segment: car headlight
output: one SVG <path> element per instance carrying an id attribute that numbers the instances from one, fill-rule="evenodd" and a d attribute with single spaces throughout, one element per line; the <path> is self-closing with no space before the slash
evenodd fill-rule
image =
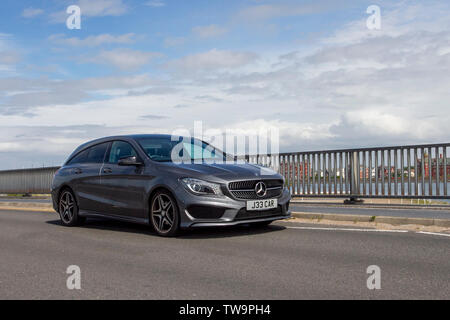
<path id="1" fill-rule="evenodd" d="M 219 184 L 209 182 L 197 179 L 189 178 L 183 178 L 185 179 L 180 179 L 180 180 L 185 187 L 191 192 L 197 195 L 223 195 L 221 188 Z"/>

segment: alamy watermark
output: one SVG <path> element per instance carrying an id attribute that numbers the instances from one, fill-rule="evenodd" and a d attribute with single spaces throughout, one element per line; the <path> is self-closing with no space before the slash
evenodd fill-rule
<path id="1" fill-rule="evenodd" d="M 67 289 L 72 290 L 80 290 L 81 288 L 81 270 L 79 266 L 75 265 L 71 265 L 67 267 L 66 272 L 69 276 L 66 281 L 66 283 Z"/>
<path id="2" fill-rule="evenodd" d="M 261 175 L 273 175 L 273 171 L 278 170 L 279 140 L 279 129 L 275 127 L 254 129 L 237 130 L 227 129 L 223 131 L 219 129 L 211 129 L 203 130 L 203 121 L 195 121 L 193 132 L 186 129 L 178 129 L 173 132 L 171 136 L 171 141 L 178 142 L 171 150 L 171 161 L 178 164 L 185 163 L 197 163 L 218 164 L 227 163 L 242 164 L 251 158 L 257 163 L 262 165 L 261 170 Z M 218 158 L 217 154 L 221 154 L 222 150 L 226 156 Z M 204 141 L 209 145 L 203 145 Z"/>
<path id="3" fill-rule="evenodd" d="M 369 30 L 380 30 L 381 28 L 381 10 L 379 6 L 375 5 L 371 5 L 367 8 L 366 13 L 371 15 L 367 18 L 366 25 Z"/>
<path id="4" fill-rule="evenodd" d="M 371 290 L 380 290 L 381 288 L 381 270 L 379 266 L 375 265 L 371 265 L 367 267 L 366 273 L 370 275 L 367 280 L 366 284 L 368 289 Z"/>
<path id="5" fill-rule="evenodd" d="M 81 9 L 79 6 L 75 5 L 71 5 L 67 7 L 66 12 L 69 16 L 66 21 L 66 24 L 67 28 L 71 30 L 76 29 L 81 29 Z"/>

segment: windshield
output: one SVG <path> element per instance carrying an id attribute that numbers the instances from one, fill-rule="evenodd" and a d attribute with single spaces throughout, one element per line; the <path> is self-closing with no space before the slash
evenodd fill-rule
<path id="1" fill-rule="evenodd" d="M 173 142 L 170 137 L 162 137 L 160 138 L 146 138 L 136 139 L 145 152 L 153 161 L 164 162 L 184 162 L 203 161 L 222 162 L 226 160 L 226 155 L 218 149 L 200 140 L 191 138 L 181 138 Z"/>

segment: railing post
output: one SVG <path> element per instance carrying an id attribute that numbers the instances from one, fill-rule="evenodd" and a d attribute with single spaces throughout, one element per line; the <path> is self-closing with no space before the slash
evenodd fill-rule
<path id="1" fill-rule="evenodd" d="M 351 153 L 350 164 L 350 199 L 345 200 L 344 203 L 347 204 L 351 204 L 360 203 L 364 201 L 358 198 L 359 195 L 360 197 L 359 170 L 359 151 L 354 151 Z"/>

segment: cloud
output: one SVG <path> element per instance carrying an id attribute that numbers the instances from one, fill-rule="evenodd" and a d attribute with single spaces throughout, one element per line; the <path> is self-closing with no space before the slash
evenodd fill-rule
<path id="1" fill-rule="evenodd" d="M 118 35 L 102 34 L 94 36 L 89 36 L 83 39 L 77 37 L 73 37 L 69 38 L 62 34 L 58 34 L 49 36 L 48 39 L 50 42 L 60 45 L 64 45 L 76 47 L 92 47 L 104 45 L 115 44 L 130 44 L 135 42 L 135 33 L 126 33 L 128 34 Z"/>
<path id="2" fill-rule="evenodd" d="M 5 49 L 9 48 L 9 42 L 11 38 L 11 36 L 10 34 L 0 33 L 0 50 L 7 50 Z"/>
<path id="3" fill-rule="evenodd" d="M 13 36 L 9 34 L 0 33 L 0 73 L 1 77 L 5 77 L 17 74 L 17 64 L 21 59 L 21 55 L 16 48 L 13 42 Z"/>
<path id="4" fill-rule="evenodd" d="M 218 26 L 219 25 L 211 24 L 213 25 L 205 26 L 198 26 L 193 28 L 192 30 L 194 34 L 201 38 L 211 38 L 220 36 L 228 32 L 226 28 Z"/>
<path id="5" fill-rule="evenodd" d="M 155 7 L 155 8 L 158 7 L 164 7 L 166 5 L 163 1 L 157 0 L 152 0 L 154 1 L 149 1 L 145 3 L 146 6 Z"/>
<path id="6" fill-rule="evenodd" d="M 27 18 L 32 18 L 36 16 L 40 15 L 44 13 L 44 10 L 38 8 L 34 8 L 30 7 L 25 9 L 22 11 L 22 17 Z"/>
<path id="7" fill-rule="evenodd" d="M 172 47 L 182 45 L 186 43 L 187 39 L 184 37 L 170 37 L 165 39 L 164 40 L 164 46 L 167 47 Z"/>
<path id="8" fill-rule="evenodd" d="M 128 7 L 124 4 L 122 0 L 79 0 L 76 2 L 71 4 L 80 6 L 82 17 L 92 17 L 115 16 L 119 16 L 123 15 L 128 12 Z M 65 22 L 68 16 L 64 7 L 64 10 L 51 13 L 49 16 L 52 23 L 58 23 Z"/>
<path id="9" fill-rule="evenodd" d="M 241 86 L 233 86 L 230 88 L 225 90 L 227 93 L 232 94 L 253 95 L 263 95 L 267 94 L 270 89 L 269 87 L 265 87 L 249 86 L 243 85 Z"/>
<path id="10" fill-rule="evenodd" d="M 221 98 L 220 98 L 210 95 L 199 95 L 194 97 L 195 100 L 201 102 L 222 102 L 225 100 Z"/>
<path id="11" fill-rule="evenodd" d="M 325 46 L 332 45 L 342 45 L 356 43 L 367 40 L 385 36 L 395 37 L 409 33 L 416 32 L 427 32 L 438 33 L 450 29 L 450 20 L 443 13 L 449 10 L 448 3 L 434 1 L 430 1 L 426 7 L 419 1 L 410 0 L 408 3 L 402 2 L 385 3 L 381 8 L 382 20 L 382 26 L 380 30 L 368 30 L 366 26 L 366 20 L 368 15 L 364 16 L 360 19 L 354 20 L 347 23 L 342 27 L 337 29 L 330 35 L 321 39 L 320 43 Z"/>
<path id="12" fill-rule="evenodd" d="M 300 124 L 294 121 L 281 121 L 277 119 L 271 120 L 258 118 L 253 120 L 241 121 L 219 127 L 219 130 L 223 132 L 230 132 L 231 134 L 251 136 L 252 135 L 259 132 L 265 132 L 278 130 L 281 137 L 283 138 L 280 142 L 280 147 L 290 146 L 294 140 L 299 140 L 304 143 L 310 140 L 322 141 L 328 139 L 332 139 L 335 135 L 329 131 L 333 124 L 324 124 L 318 125 L 314 123 L 309 123 L 305 122 Z"/>
<path id="13" fill-rule="evenodd" d="M 131 96 L 151 95 L 162 95 L 175 93 L 179 92 L 179 89 L 173 87 L 161 86 L 156 86 L 151 88 L 139 91 L 135 90 L 128 91 L 128 95 Z"/>
<path id="14" fill-rule="evenodd" d="M 169 62 L 168 66 L 177 70 L 201 72 L 204 71 L 222 69 L 229 69 L 238 68 L 254 62 L 257 58 L 256 54 L 248 52 L 239 52 L 233 51 L 213 49 L 209 51 L 188 56 L 180 59 Z"/>
<path id="15" fill-rule="evenodd" d="M 172 107 L 178 109 L 188 108 L 191 106 L 184 104 L 178 104 Z"/>
<path id="16" fill-rule="evenodd" d="M 69 105 L 82 101 L 89 96 L 87 93 L 80 90 L 67 88 L 66 90 L 44 91 L 29 92 L 14 94 L 7 99 L 6 106 L 2 107 L 2 114 L 16 114 L 19 112 L 23 112 L 29 116 L 33 116 L 33 114 L 25 112 L 27 110 L 33 106 L 41 106 L 58 104 Z"/>
<path id="17" fill-rule="evenodd" d="M 144 115 L 140 116 L 140 119 L 147 120 L 157 120 L 166 119 L 170 118 L 166 116 L 156 115 L 148 114 L 150 115 Z"/>
<path id="18" fill-rule="evenodd" d="M 11 65 L 16 63 L 20 60 L 20 56 L 17 52 L 13 51 L 0 51 L 0 65 L 2 64 Z"/>
<path id="19" fill-rule="evenodd" d="M 145 65 L 149 63 L 152 59 L 162 57 L 162 54 L 155 52 L 146 52 L 123 48 L 125 49 L 117 49 L 106 51 L 102 51 L 97 55 L 93 57 L 87 58 L 83 58 L 79 61 L 82 62 L 95 63 L 100 64 L 111 65 L 116 68 L 123 70 L 134 70 Z"/>
<path id="20" fill-rule="evenodd" d="M 99 93 L 111 94 L 118 90 L 127 95 L 130 89 L 135 89 L 148 87 L 156 82 L 145 75 L 133 75 L 135 76 L 119 77 L 117 76 L 111 77 L 86 78 L 78 80 L 69 80 L 57 81 L 46 78 L 33 79 L 31 78 L 0 78 L 0 97 L 3 101 L 0 100 L 0 115 L 14 115 L 35 116 L 35 112 L 36 108 L 44 106 L 65 105 L 74 105 L 92 97 L 92 93 L 101 94 Z"/>
<path id="21" fill-rule="evenodd" d="M 102 125 L 46 126 L 19 126 L 1 126 L 0 129 L 1 140 L 0 145 L 0 156 L 2 160 L 2 169 L 26 168 L 48 166 L 60 166 L 77 146 L 85 142 L 93 139 L 116 134 L 128 134 L 127 127 L 109 127 Z"/>
<path id="22" fill-rule="evenodd" d="M 123 2 L 122 0 L 79 0 L 78 5 L 81 9 L 83 15 L 90 17 L 103 16 L 118 16 L 122 15 L 127 12 L 128 8 Z"/>
<path id="23" fill-rule="evenodd" d="M 341 2 L 338 4 L 334 1 L 321 0 L 323 1 L 307 1 L 301 4 L 290 2 L 283 2 L 275 4 L 262 4 L 249 6 L 242 9 L 236 14 L 238 18 L 245 21 L 257 21 L 266 20 L 283 17 L 307 15 L 320 12 L 334 8 L 339 5 L 342 6 Z"/>
<path id="24" fill-rule="evenodd" d="M 47 90 L 64 90 L 69 87 L 84 90 L 102 90 L 120 88 L 126 89 L 143 87 L 155 84 L 156 81 L 151 79 L 147 74 L 137 74 L 130 76 L 117 76 L 84 78 L 75 80 L 53 80 L 46 77 L 38 78 L 11 77 L 9 78 L 0 78 L 0 94 L 8 93 L 10 95 L 18 91 L 33 91 L 46 89 Z"/>

